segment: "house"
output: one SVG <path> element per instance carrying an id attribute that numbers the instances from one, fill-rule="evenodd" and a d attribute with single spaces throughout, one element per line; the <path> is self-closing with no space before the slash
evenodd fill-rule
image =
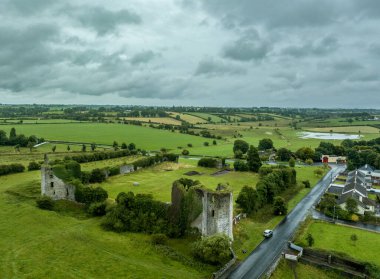
<path id="1" fill-rule="evenodd" d="M 345 185 L 331 184 L 327 191 L 329 193 L 333 194 L 337 196 L 337 203 L 342 209 L 346 209 L 346 203 L 349 198 L 353 199 L 357 202 L 358 206 L 358 213 L 363 214 L 367 211 L 371 212 L 375 212 L 376 203 L 372 200 L 368 198 L 367 189 L 367 185 L 368 179 L 365 172 L 359 170 L 355 170 L 348 173 L 347 179 Z"/>

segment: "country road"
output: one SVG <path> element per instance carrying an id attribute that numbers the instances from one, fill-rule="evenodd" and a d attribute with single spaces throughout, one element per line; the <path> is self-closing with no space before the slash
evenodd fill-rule
<path id="1" fill-rule="evenodd" d="M 230 274 L 229 278 L 234 279 L 238 279 L 242 278 L 247 279 L 253 279 L 262 277 L 281 253 L 301 222 L 305 219 L 309 211 L 312 207 L 319 199 L 320 197 L 331 182 L 332 178 L 345 169 L 345 166 L 331 165 L 332 169 L 311 191 L 305 198 L 300 201 L 297 205 L 275 229 L 272 238 L 265 240 L 249 255 L 247 259 L 243 262 Z"/>

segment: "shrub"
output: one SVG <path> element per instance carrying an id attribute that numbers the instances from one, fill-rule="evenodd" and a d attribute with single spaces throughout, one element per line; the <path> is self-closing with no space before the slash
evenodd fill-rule
<path id="1" fill-rule="evenodd" d="M 273 210 L 275 215 L 286 215 L 287 211 L 287 207 L 285 202 L 283 198 L 278 196 L 279 197 L 275 197 L 274 201 Z"/>
<path id="2" fill-rule="evenodd" d="M 42 196 L 38 198 L 37 197 L 36 203 L 38 208 L 39 207 L 40 209 L 49 210 L 53 210 L 54 206 L 54 202 L 53 199 L 47 196 Z"/>
<path id="3" fill-rule="evenodd" d="M 306 238 L 306 242 L 307 241 L 309 247 L 312 247 L 314 244 L 314 239 L 313 237 L 309 232 Z"/>
<path id="4" fill-rule="evenodd" d="M 25 167 L 21 164 L 19 164 L 15 163 L 17 164 L 4 165 L 0 165 L 0 176 L 14 173 L 19 173 L 24 171 L 25 169 Z"/>
<path id="5" fill-rule="evenodd" d="M 105 201 L 108 197 L 108 194 L 103 188 L 99 187 L 96 188 L 88 187 L 78 185 L 76 186 L 75 197 L 76 201 L 79 202 L 84 203 L 88 205 L 95 202 L 101 202 Z"/>
<path id="6" fill-rule="evenodd" d="M 106 176 L 105 171 L 98 168 L 91 170 L 91 173 L 89 181 L 91 183 L 100 183 L 106 180 Z"/>
<path id="7" fill-rule="evenodd" d="M 164 234 L 158 233 L 160 234 L 152 234 L 151 238 L 152 244 L 157 245 L 157 244 L 160 245 L 164 245 L 166 244 L 168 239 L 166 235 Z"/>
<path id="8" fill-rule="evenodd" d="M 28 171 L 38 170 L 42 167 L 41 166 L 38 162 L 33 161 L 29 163 L 28 167 Z"/>
<path id="9" fill-rule="evenodd" d="M 194 146 L 190 143 L 186 145 L 191 148 L 192 147 Z"/>
<path id="10" fill-rule="evenodd" d="M 88 213 L 93 216 L 104 216 L 106 213 L 106 209 L 107 205 L 106 202 L 94 202 L 96 203 L 91 203 L 88 209 Z"/>
<path id="11" fill-rule="evenodd" d="M 185 149 L 182 151 L 182 155 L 186 155 L 185 156 L 189 155 L 189 151 Z"/>
<path id="12" fill-rule="evenodd" d="M 204 142 L 204 146 L 209 146 L 209 142 Z"/>
<path id="13" fill-rule="evenodd" d="M 194 256 L 204 262 L 216 265 L 221 265 L 228 261 L 231 257 L 230 246 L 230 241 L 227 235 L 220 234 L 216 234 L 211 236 L 206 237 L 199 241 L 194 244 L 192 251 Z"/>
<path id="14" fill-rule="evenodd" d="M 234 169 L 237 171 L 242 171 L 240 172 L 248 171 L 249 169 L 248 164 L 245 162 L 240 160 L 236 160 L 234 163 Z"/>
<path id="15" fill-rule="evenodd" d="M 211 158 L 201 158 L 198 162 L 198 166 L 202 167 L 213 168 L 217 167 L 218 162 L 217 159 Z"/>
<path id="16" fill-rule="evenodd" d="M 116 166 L 114 167 L 109 168 L 109 176 L 113 176 L 121 174 L 120 173 L 120 167 Z"/>
<path id="17" fill-rule="evenodd" d="M 304 180 L 306 181 L 302 181 L 302 185 L 303 184 L 305 188 L 310 188 L 311 187 L 310 182 L 309 180 Z"/>

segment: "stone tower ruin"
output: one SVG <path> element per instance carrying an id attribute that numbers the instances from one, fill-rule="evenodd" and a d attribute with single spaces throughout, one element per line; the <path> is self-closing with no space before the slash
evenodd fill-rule
<path id="1" fill-rule="evenodd" d="M 75 186 L 67 184 L 61 179 L 54 175 L 54 171 L 49 163 L 48 157 L 45 153 L 45 158 L 44 163 L 41 168 L 41 195 L 44 195 L 50 197 L 54 200 L 59 200 L 64 199 L 68 200 L 75 201 Z"/>
<path id="2" fill-rule="evenodd" d="M 233 195 L 231 191 L 226 191 L 223 187 L 218 187 L 216 191 L 200 188 L 196 189 L 197 194 L 202 203 L 203 209 L 201 214 L 192 222 L 191 226 L 198 228 L 203 236 L 207 236 L 212 235 L 218 233 L 222 233 L 230 237 L 231 240 L 233 240 Z"/>

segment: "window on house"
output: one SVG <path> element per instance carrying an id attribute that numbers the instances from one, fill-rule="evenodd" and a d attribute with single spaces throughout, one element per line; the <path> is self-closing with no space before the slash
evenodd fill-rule
<path id="1" fill-rule="evenodd" d="M 213 218 L 215 215 L 215 211 L 213 209 L 211 213 L 212 215 Z"/>
<path id="2" fill-rule="evenodd" d="M 51 182 L 50 185 L 52 187 L 54 187 L 54 182 Z"/>
<path id="3" fill-rule="evenodd" d="M 51 179 L 53 179 L 53 175 L 51 173 L 50 178 Z"/>
<path id="4" fill-rule="evenodd" d="M 69 192 L 67 188 L 66 190 L 66 192 L 67 198 L 69 196 Z"/>

